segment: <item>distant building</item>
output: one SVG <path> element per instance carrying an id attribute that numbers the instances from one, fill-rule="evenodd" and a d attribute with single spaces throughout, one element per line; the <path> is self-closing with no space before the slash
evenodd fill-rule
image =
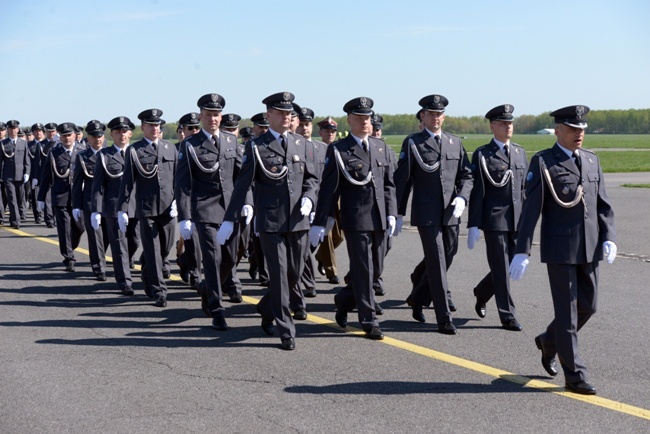
<path id="1" fill-rule="evenodd" d="M 537 134 L 546 135 L 552 135 L 555 133 L 555 129 L 551 128 L 546 128 L 537 131 Z"/>

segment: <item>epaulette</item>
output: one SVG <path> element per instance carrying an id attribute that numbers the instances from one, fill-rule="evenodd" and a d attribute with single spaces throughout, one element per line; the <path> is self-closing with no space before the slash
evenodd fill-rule
<path id="1" fill-rule="evenodd" d="M 597 154 L 593 151 L 589 149 L 580 148 L 581 153 L 582 152 L 586 152 L 592 154 L 596 156 Z"/>
<path id="2" fill-rule="evenodd" d="M 535 156 L 541 156 L 552 152 L 552 148 L 548 148 L 543 150 L 542 150 L 536 153 Z"/>

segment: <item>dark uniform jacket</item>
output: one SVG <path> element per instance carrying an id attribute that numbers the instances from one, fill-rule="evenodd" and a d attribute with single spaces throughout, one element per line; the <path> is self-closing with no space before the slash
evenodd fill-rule
<path id="1" fill-rule="evenodd" d="M 484 145 L 475 150 L 472 157 L 473 188 L 469 200 L 468 227 L 475 227 L 488 231 L 505 231 L 512 232 L 516 230 L 524 197 L 524 186 L 528 163 L 525 151 L 521 146 L 515 143 L 510 143 L 507 158 L 493 139 L 489 144 Z M 498 184 L 502 181 L 508 170 L 513 171 L 509 181 L 502 187 L 495 186 L 491 181 Z M 482 164 L 480 157 L 484 158 L 485 168 Z"/>
<path id="2" fill-rule="evenodd" d="M 51 189 L 51 200 L 53 206 L 68 207 L 72 207 L 71 197 L 71 193 L 74 169 L 74 163 L 78 150 L 74 146 L 70 157 L 63 146 L 55 146 L 49 153 L 42 170 L 42 177 L 38 197 L 38 201 L 44 201 L 48 190 Z"/>
<path id="3" fill-rule="evenodd" d="M 124 174 L 118 200 L 118 211 L 128 212 L 131 203 L 135 201 L 136 211 L 135 215 L 137 218 L 158 216 L 168 212 L 174 199 L 174 178 L 176 171 L 178 154 L 173 144 L 164 140 L 158 141 L 157 150 L 144 138 L 127 148 Z M 155 171 L 156 164 L 158 168 L 154 176 L 146 175 Z M 137 188 L 134 195 L 133 190 L 137 181 Z M 134 155 L 138 160 L 134 161 Z"/>
<path id="4" fill-rule="evenodd" d="M 270 131 L 267 132 L 247 142 L 241 171 L 237 178 L 231 200 L 224 220 L 235 222 L 239 220 L 241 209 L 246 202 L 249 188 L 254 187 L 255 229 L 259 232 L 277 233 L 309 230 L 310 225 L 308 217 L 301 214 L 300 209 L 301 197 L 308 197 L 315 206 L 318 185 L 318 181 L 313 162 L 313 146 L 302 136 L 287 132 L 286 152 Z M 287 167 L 286 175 L 278 179 L 268 176 L 280 174 L 285 166 Z M 253 143 L 258 151 L 262 167 L 253 152 Z"/>
<path id="5" fill-rule="evenodd" d="M 345 231 L 364 231 L 385 230 L 387 226 L 387 215 L 397 216 L 397 206 L 392 167 L 393 167 L 392 156 L 388 147 L 381 139 L 368 137 L 368 153 L 365 152 L 352 135 L 346 137 L 327 146 L 325 164 L 318 199 L 318 205 L 313 225 L 325 226 L 328 217 L 334 217 L 333 210 L 340 196 L 341 228 Z M 342 171 L 346 172 L 353 181 L 362 182 L 371 174 L 371 181 L 364 185 L 357 185 L 349 180 Z M 340 155 L 343 168 L 340 167 L 335 151 Z"/>
<path id="6" fill-rule="evenodd" d="M 23 174 L 30 174 L 31 162 L 28 153 L 27 143 L 24 139 L 16 138 L 15 147 L 10 137 L 6 137 L 0 144 L 0 171 L 3 181 L 11 181 L 22 182 Z"/>
<path id="7" fill-rule="evenodd" d="M 234 183 L 241 169 L 242 157 L 236 137 L 229 133 L 220 131 L 217 146 L 208 138 L 204 132 L 200 131 L 183 141 L 180 146 L 179 157 L 176 178 L 175 194 L 177 203 L 179 221 L 187 220 L 215 224 L 222 223 L 227 208 L 234 188 Z M 208 169 L 213 169 L 217 163 L 219 168 L 211 173 Z"/>
<path id="8" fill-rule="evenodd" d="M 324 171 L 326 155 L 328 145 L 320 141 L 315 140 L 311 140 L 312 145 L 314 150 L 314 164 L 318 175 L 319 183 L 322 178 L 323 171 Z"/>
<path id="9" fill-rule="evenodd" d="M 91 211 L 100 213 L 105 217 L 111 217 L 116 218 L 118 210 L 118 198 L 120 190 L 121 181 L 124 173 L 126 157 L 122 157 L 117 146 L 114 145 L 109 147 L 101 149 L 96 162 L 92 188 Z M 135 217 L 135 200 L 129 203 L 128 214 L 130 218 Z M 128 151 L 128 145 L 125 150 Z"/>
<path id="10" fill-rule="evenodd" d="M 72 207 L 80 209 L 89 213 L 92 208 L 92 186 L 95 170 L 98 162 L 99 152 L 93 152 L 92 148 L 89 147 L 78 153 L 74 164 L 72 194 Z"/>
<path id="11" fill-rule="evenodd" d="M 592 151 L 580 149 L 582 172 L 569 156 L 557 144 L 552 148 L 539 152 L 532 158 L 526 182 L 526 198 L 524 202 L 518 228 L 519 233 L 515 253 L 530 253 L 534 230 L 541 213 L 542 216 L 540 249 L 542 262 L 560 264 L 579 264 L 595 262 L 603 259 L 602 245 L 604 241 L 616 242 L 615 237 L 614 214 L 606 192 L 603 175 L 598 158 Z M 544 167 L 548 170 L 551 180 L 551 184 L 558 199 L 566 204 L 573 201 L 580 185 L 584 190 L 584 198 L 574 206 L 568 208 L 560 205 L 554 196 L 548 183 L 543 177 Z"/>
<path id="12" fill-rule="evenodd" d="M 32 179 L 36 179 L 40 181 L 40 173 L 41 175 L 40 165 L 41 157 L 39 151 L 39 144 L 41 143 L 36 140 L 33 140 L 28 143 L 28 156 L 30 160 L 30 184 Z"/>
<path id="13" fill-rule="evenodd" d="M 409 195 L 413 188 L 413 198 L 411 204 L 411 226 L 459 225 L 459 218 L 453 217 L 454 206 L 450 205 L 455 197 L 460 196 L 469 201 L 473 183 L 472 174 L 466 152 L 459 137 L 442 132 L 440 147 L 428 131 L 424 130 L 406 137 L 403 143 L 395 176 L 399 215 L 405 215 Z M 411 148 L 411 143 L 414 144 L 425 165 L 433 166 L 439 163 L 437 170 L 430 172 L 423 170 L 416 160 L 416 157 Z"/>
<path id="14" fill-rule="evenodd" d="M 38 151 L 38 156 L 37 157 L 39 161 L 38 166 L 38 172 L 37 177 L 39 180 L 39 185 L 42 184 L 41 178 L 42 178 L 45 166 L 47 168 L 48 155 L 51 150 L 55 147 L 61 143 L 58 139 L 50 141 L 47 138 L 42 141 L 38 143 L 37 147 Z"/>

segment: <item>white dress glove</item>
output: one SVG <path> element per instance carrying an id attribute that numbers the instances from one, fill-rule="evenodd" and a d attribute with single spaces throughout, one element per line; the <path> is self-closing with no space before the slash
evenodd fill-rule
<path id="1" fill-rule="evenodd" d="M 90 222 L 91 220 L 91 226 L 92 226 L 94 230 L 98 230 L 100 228 L 101 224 L 101 214 L 97 212 L 93 212 L 91 215 Z"/>
<path id="2" fill-rule="evenodd" d="M 314 247 L 318 246 L 319 243 L 323 241 L 325 234 L 325 227 L 321 226 L 312 226 L 310 230 L 309 235 L 310 244 Z"/>
<path id="3" fill-rule="evenodd" d="M 122 211 L 118 211 L 118 224 L 120 231 L 126 234 L 128 225 L 129 223 L 129 218 L 128 214 Z"/>
<path id="4" fill-rule="evenodd" d="M 300 211 L 303 216 L 307 216 L 311 213 L 313 206 L 312 202 L 309 198 L 303 197 L 301 201 Z"/>
<path id="5" fill-rule="evenodd" d="M 216 238 L 218 244 L 223 245 L 226 243 L 231 236 L 234 230 L 234 226 L 233 222 L 229 221 L 223 221 L 217 233 Z"/>
<path id="6" fill-rule="evenodd" d="M 465 200 L 461 197 L 456 197 L 451 203 L 454 207 L 453 215 L 455 218 L 459 218 L 462 214 L 464 210 L 466 205 Z"/>
<path id="7" fill-rule="evenodd" d="M 386 231 L 388 236 L 392 237 L 395 231 L 396 225 L 396 220 L 395 216 L 388 215 L 387 220 L 387 227 Z"/>
<path id="8" fill-rule="evenodd" d="M 250 205 L 244 205 L 242 208 L 241 212 L 241 216 L 245 218 L 245 225 L 249 225 L 251 220 L 252 220 L 254 213 L 253 207 Z"/>
<path id="9" fill-rule="evenodd" d="M 521 254 L 521 253 L 514 256 L 509 268 L 510 277 L 515 281 L 520 280 L 523 276 L 527 267 L 528 263 L 529 263 L 528 254 Z"/>
<path id="10" fill-rule="evenodd" d="M 30 175 L 28 174 L 24 174 L 23 177 L 23 184 L 25 184 L 29 181 Z"/>
<path id="11" fill-rule="evenodd" d="M 309 215 L 309 220 L 310 224 L 312 224 L 315 218 L 315 212 L 312 211 Z"/>
<path id="12" fill-rule="evenodd" d="M 475 246 L 475 244 L 479 241 L 480 237 L 480 231 L 478 227 L 470 227 L 468 230 L 467 246 L 471 251 Z"/>
<path id="13" fill-rule="evenodd" d="M 328 217 L 326 222 L 326 226 L 325 227 L 326 233 L 330 233 L 332 230 L 336 222 L 335 218 L 332 217 Z"/>
<path id="14" fill-rule="evenodd" d="M 191 220 L 184 220 L 179 223 L 179 228 L 181 237 L 185 240 L 187 240 L 191 239 L 193 228 L 194 226 Z"/>
<path id="15" fill-rule="evenodd" d="M 169 216 L 172 218 L 176 218 L 178 214 L 177 210 L 176 201 L 177 200 L 173 200 L 172 204 L 171 204 Z"/>
<path id="16" fill-rule="evenodd" d="M 36 188 L 38 185 L 38 180 L 39 179 L 36 178 L 32 179 L 32 184 L 31 182 L 32 188 L 32 189 Z"/>
<path id="17" fill-rule="evenodd" d="M 615 243 L 611 241 L 605 241 L 603 244 L 603 252 L 605 256 L 608 263 L 612 264 L 616 258 L 617 254 L 617 247 Z"/>
<path id="18" fill-rule="evenodd" d="M 393 236 L 397 236 L 401 233 L 403 225 L 403 215 L 398 215 L 397 218 L 394 231 Z"/>
<path id="19" fill-rule="evenodd" d="M 44 211 L 45 207 L 45 202 L 43 201 L 37 201 L 37 207 L 39 211 Z"/>
<path id="20" fill-rule="evenodd" d="M 73 218 L 77 221 L 79 221 L 81 217 L 81 210 L 77 208 L 74 208 L 72 211 Z"/>

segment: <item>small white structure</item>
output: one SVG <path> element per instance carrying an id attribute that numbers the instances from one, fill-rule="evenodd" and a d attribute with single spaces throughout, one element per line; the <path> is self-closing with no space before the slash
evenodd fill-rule
<path id="1" fill-rule="evenodd" d="M 537 134 L 546 135 L 551 135 L 555 134 L 555 129 L 551 128 L 547 128 L 537 131 Z"/>

